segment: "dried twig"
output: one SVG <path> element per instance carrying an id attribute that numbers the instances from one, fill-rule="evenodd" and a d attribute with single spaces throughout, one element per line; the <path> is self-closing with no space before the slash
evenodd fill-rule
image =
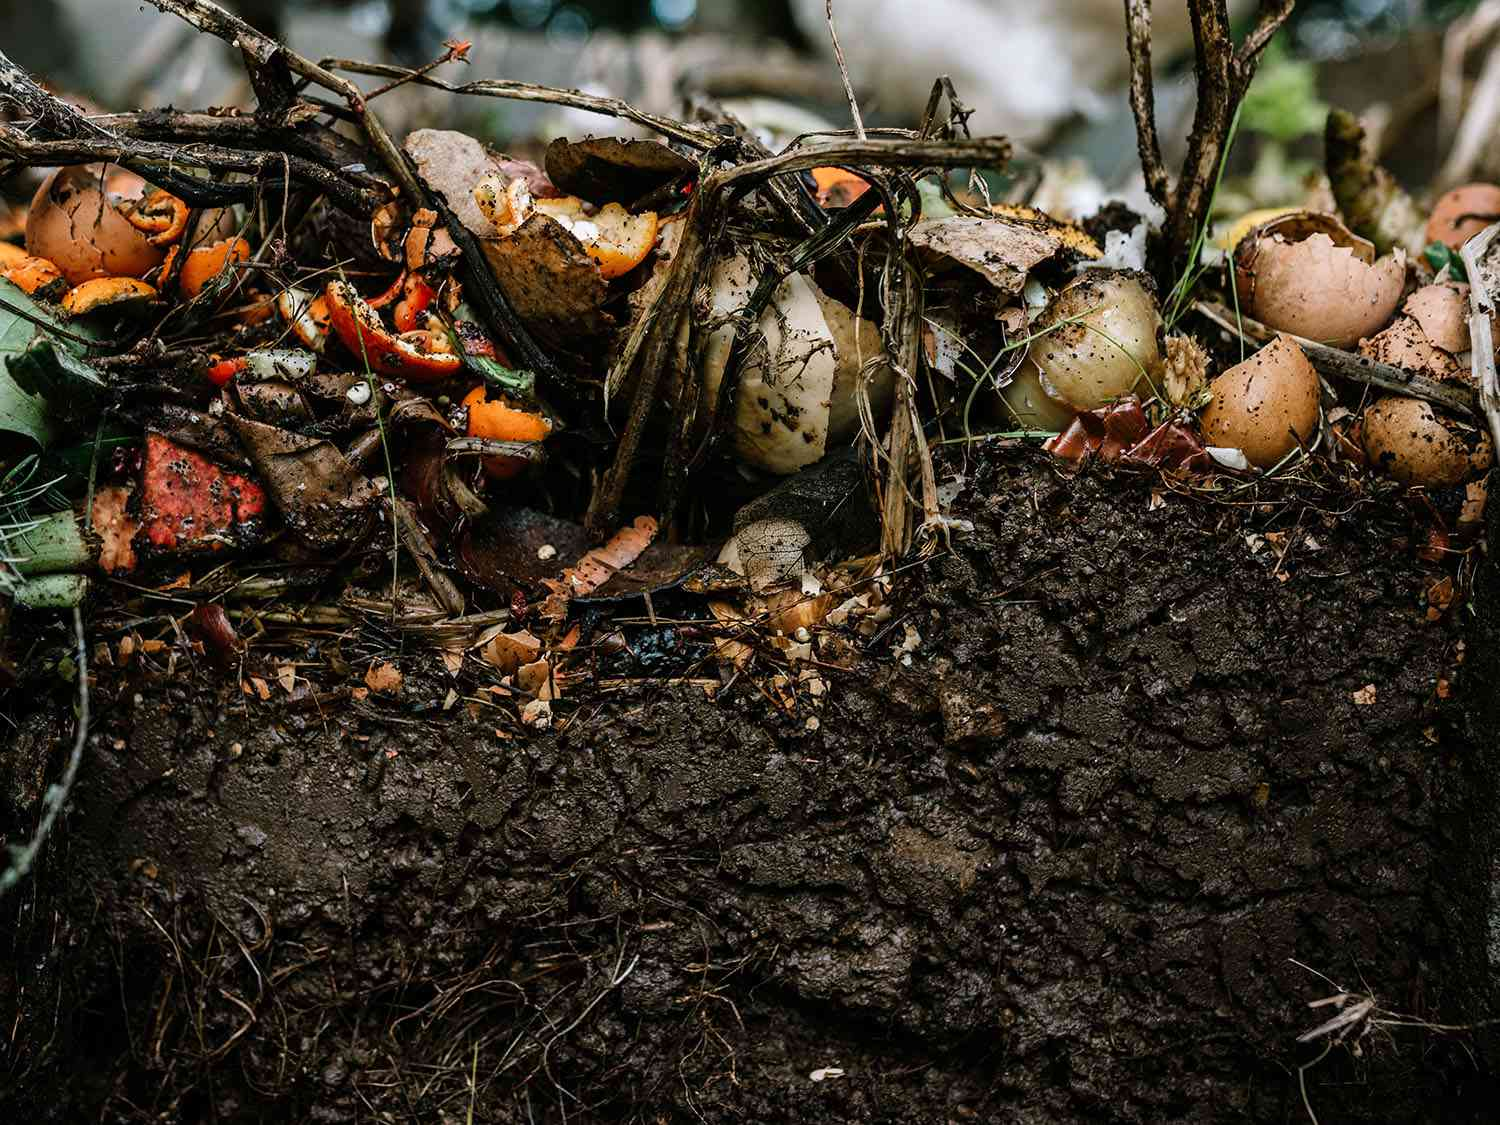
<path id="1" fill-rule="evenodd" d="M 1207 216 L 1216 179 L 1235 114 L 1255 74 L 1261 54 L 1294 9 L 1295 0 L 1261 0 L 1256 22 L 1237 50 L 1231 37 L 1227 0 L 1188 0 L 1196 53 L 1197 102 L 1184 165 L 1175 188 L 1169 186 L 1155 120 L 1151 74 L 1151 0 L 1124 0 L 1131 71 L 1131 101 L 1146 184 L 1154 200 L 1166 210 L 1167 270 L 1182 266 Z"/>
<path id="2" fill-rule="evenodd" d="M 844 56 L 838 37 L 833 16 L 833 0 L 826 0 L 825 9 L 826 22 L 845 94 L 850 107 L 854 130 L 857 137 L 862 140 L 866 137 L 865 129 Z"/>

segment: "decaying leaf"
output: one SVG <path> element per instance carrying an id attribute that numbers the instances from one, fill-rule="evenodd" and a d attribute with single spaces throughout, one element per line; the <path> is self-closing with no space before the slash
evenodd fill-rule
<path id="1" fill-rule="evenodd" d="M 372 691 L 378 694 L 399 694 L 402 689 L 404 678 L 400 670 L 393 664 L 386 662 L 372 662 L 367 671 L 364 678 L 365 685 Z"/>
<path id="2" fill-rule="evenodd" d="M 542 647 L 540 640 L 525 629 L 515 633 L 497 633 L 482 646 L 480 656 L 488 663 L 500 671 L 502 675 L 511 675 L 524 665 L 535 662 L 540 656 Z"/>
<path id="3" fill-rule="evenodd" d="M 132 542 L 139 529 L 139 524 L 128 509 L 132 488 L 122 485 L 100 487 L 95 493 L 91 516 L 92 527 L 100 542 L 99 567 L 106 575 L 122 575 L 133 571 L 138 563 Z"/>
<path id="4" fill-rule="evenodd" d="M 187 628 L 203 642 L 204 649 L 216 663 L 222 666 L 227 665 L 231 657 L 242 649 L 242 644 L 223 606 L 215 601 L 198 605 L 188 617 Z"/>
<path id="5" fill-rule="evenodd" d="M 587 595 L 600 587 L 616 573 L 633 563 L 651 543 L 658 529 L 655 518 L 640 515 L 633 523 L 617 532 L 605 544 L 588 552 L 571 568 L 564 572 L 564 583 L 571 596 Z"/>
<path id="6" fill-rule="evenodd" d="M 551 592 L 541 607 L 543 617 L 556 621 L 566 615 L 569 601 L 575 597 L 584 597 L 594 592 L 615 574 L 635 561 L 651 543 L 657 531 L 657 522 L 649 516 L 640 516 L 630 525 L 618 531 L 603 545 L 585 553 L 575 565 L 564 570 L 560 580 L 549 580 L 543 583 Z"/>
<path id="7" fill-rule="evenodd" d="M 353 469 L 338 448 L 330 441 L 296 434 L 232 414 L 230 421 L 288 526 L 310 546 L 323 551 L 345 553 L 362 542 L 370 529 L 379 493 L 370 480 Z"/>
<path id="8" fill-rule="evenodd" d="M 403 147 L 415 164 L 420 177 L 428 187 L 442 195 L 449 208 L 460 222 L 474 234 L 484 236 L 490 233 L 490 226 L 473 198 L 472 189 L 484 176 L 504 172 L 505 160 L 474 138 L 454 130 L 420 129 L 408 134 Z"/>
<path id="9" fill-rule="evenodd" d="M 609 289 L 596 264 L 576 237 L 561 224 L 545 214 L 533 214 L 515 233 L 503 238 L 490 238 L 480 243 L 493 274 L 518 315 L 543 343 L 570 355 L 580 356 L 615 325 L 614 318 L 602 310 Z"/>
<path id="10" fill-rule="evenodd" d="M 696 174 L 697 163 L 656 140 L 588 137 L 580 142 L 558 137 L 548 146 L 545 157 L 546 171 L 552 182 L 565 193 L 576 195 L 597 204 L 616 202 L 628 204 L 671 181 Z"/>
<path id="11" fill-rule="evenodd" d="M 1026 215 L 983 217 L 957 216 L 919 221 L 907 234 L 912 243 L 925 251 L 932 265 L 957 264 L 979 273 L 1004 296 L 1019 295 L 1032 269 L 1052 259 L 1098 258 L 1101 252 L 1077 231 L 1036 211 Z"/>

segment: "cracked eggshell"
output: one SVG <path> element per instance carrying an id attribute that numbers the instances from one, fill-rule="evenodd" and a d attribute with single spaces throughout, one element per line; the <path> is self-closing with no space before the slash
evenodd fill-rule
<path id="1" fill-rule="evenodd" d="M 1402 313 L 1376 336 L 1360 341 L 1359 351 L 1362 356 L 1409 371 L 1420 373 L 1436 379 L 1450 379 L 1461 375 L 1461 368 L 1451 353 L 1433 344 L 1414 317 Z"/>
<path id="2" fill-rule="evenodd" d="M 1159 341 L 1162 323 L 1155 298 L 1138 278 L 1126 273 L 1088 273 L 1059 292 L 1033 327 L 1041 335 L 1031 344 L 1029 356 L 1038 369 L 1045 394 L 1079 411 L 1094 409 L 1134 390 L 1149 397 L 1161 379 L 1162 359 Z"/>
<path id="3" fill-rule="evenodd" d="M 1500 186 L 1486 183 L 1472 183 L 1452 189 L 1439 198 L 1433 209 L 1425 230 L 1426 243 L 1440 242 L 1455 250 L 1461 249 L 1465 242 L 1491 225 L 1500 214 Z"/>
<path id="4" fill-rule="evenodd" d="M 1406 301 L 1402 311 L 1417 322 L 1428 341 L 1449 353 L 1456 355 L 1470 349 L 1470 336 L 1468 326 L 1468 285 L 1433 284 L 1417 289 Z"/>
<path id="5" fill-rule="evenodd" d="M 837 352 L 813 285 L 800 274 L 791 274 L 776 289 L 757 325 L 763 340 L 753 348 L 744 365 L 735 397 L 735 441 L 737 453 L 750 465 L 785 476 L 822 458 L 827 447 L 831 399 L 836 378 Z M 718 324 L 703 347 L 704 409 L 710 408 L 718 393 L 735 334 L 734 316 L 744 307 L 755 287 L 755 271 L 748 260 L 738 254 L 716 262 L 711 281 L 711 318 Z"/>
<path id="6" fill-rule="evenodd" d="M 1468 425 L 1443 415 L 1425 400 L 1393 395 L 1380 398 L 1365 411 L 1362 423 L 1364 448 L 1370 463 L 1394 478 L 1407 484 L 1434 487 L 1453 486 L 1488 468 L 1493 463 L 1493 447 L 1488 433 L 1481 427 Z"/>
<path id="7" fill-rule="evenodd" d="M 1320 386 L 1317 374 L 1296 342 L 1280 335 L 1253 356 L 1214 379 L 1208 387 L 1214 398 L 1199 417 L 1205 445 L 1239 448 L 1253 465 L 1267 469 L 1300 445 L 1310 442 L 1318 430 Z"/>
<path id="8" fill-rule="evenodd" d="M 1372 243 L 1353 235 L 1333 217 L 1301 212 L 1267 223 L 1243 239 L 1235 255 L 1235 284 L 1240 305 L 1246 314 L 1272 328 L 1340 348 L 1347 348 L 1383 329 L 1395 312 L 1405 285 L 1406 258 L 1402 249 L 1377 260 Z"/>
<path id="9" fill-rule="evenodd" d="M 32 201 L 26 220 L 26 252 L 54 263 L 72 286 L 98 277 L 141 277 L 162 262 L 166 248 L 151 245 L 149 234 L 133 226 L 117 208 L 116 203 L 139 198 L 148 190 L 144 180 L 111 164 L 60 168 L 41 183 Z"/>

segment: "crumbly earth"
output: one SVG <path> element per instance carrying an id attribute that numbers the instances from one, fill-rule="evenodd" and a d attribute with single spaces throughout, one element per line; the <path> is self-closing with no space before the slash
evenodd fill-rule
<path id="1" fill-rule="evenodd" d="M 1489 1122 L 1499 1101 L 1495 1036 L 1390 1026 L 1333 1047 L 1295 1042 L 1336 1010 L 1306 1006 L 1344 986 L 1407 1018 L 1459 1025 L 1499 1013 L 1487 949 L 1490 881 L 1497 849 L 1494 673 L 1498 643 L 1492 568 L 1482 567 L 1476 601 L 1429 621 L 1423 594 L 1440 568 L 1415 558 L 1416 524 L 1395 500 L 1272 487 L 1183 499 L 1152 476 L 1092 469 L 1070 478 L 1045 459 L 1012 452 L 972 465 L 957 510 L 976 527 L 902 576 L 896 617 L 851 671 L 828 670 L 829 695 L 783 713 L 746 676 L 711 701 L 698 685 L 655 682 L 565 700 L 549 734 L 498 738 L 494 723 L 438 708 L 447 685 L 412 658 L 402 699 L 301 710 L 243 695 L 233 673 L 101 668 L 96 693 L 102 710 L 71 814 L 27 895 L 5 902 L 15 958 L 0 975 L 7 1120 L 126 1121 L 1288 1122 L 1310 1120 L 1299 1085 L 1320 1122 Z M 65 685 L 37 696 L 6 767 L 4 816 L 17 818 L 69 724 Z M 903 660 L 908 624 L 922 640 Z"/>

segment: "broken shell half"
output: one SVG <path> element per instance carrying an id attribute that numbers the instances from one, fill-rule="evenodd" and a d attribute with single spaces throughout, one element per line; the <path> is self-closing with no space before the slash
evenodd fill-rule
<path id="1" fill-rule="evenodd" d="M 735 396 L 735 447 L 743 461 L 772 473 L 789 474 L 820 459 L 830 445 L 849 439 L 858 425 L 857 395 L 862 384 L 875 410 L 890 399 L 893 376 L 883 357 L 876 328 L 830 299 L 802 274 L 791 274 L 775 289 L 755 328 L 762 340 L 750 343 Z M 738 318 L 756 288 L 757 274 L 749 260 L 736 254 L 718 261 L 711 278 L 713 330 L 703 346 L 704 410 L 713 410 L 733 345 Z"/>
<path id="2" fill-rule="evenodd" d="M 1037 338 L 1031 345 L 1029 355 L 1039 370 L 1042 389 L 1053 398 L 1078 411 L 1094 409 L 1135 390 L 1149 398 L 1159 384 L 1163 364 L 1159 342 L 1162 322 L 1155 298 L 1137 276 L 1123 272 L 1096 271 L 1073 282 L 1056 295 L 1036 323 Z"/>
<path id="3" fill-rule="evenodd" d="M 1399 304 L 1405 281 L 1406 255 L 1399 249 L 1377 261 L 1373 244 L 1354 235 L 1334 217 L 1313 212 L 1299 212 L 1268 222 L 1243 238 L 1234 256 L 1234 281 L 1241 308 L 1248 315 L 1277 330 L 1342 348 L 1374 334 L 1387 324 Z"/>
<path id="4" fill-rule="evenodd" d="M 1199 417 L 1205 445 L 1241 449 L 1250 462 L 1260 468 L 1270 468 L 1300 445 L 1310 442 L 1318 430 L 1320 386 L 1317 374 L 1298 345 L 1286 336 L 1279 336 L 1254 355 L 1214 379 L 1208 387 L 1214 398 Z"/>
<path id="5" fill-rule="evenodd" d="M 1435 379 L 1450 379 L 1461 375 L 1461 368 L 1451 353 L 1431 341 L 1416 318 L 1403 313 L 1376 336 L 1360 341 L 1359 354 L 1375 361 L 1426 375 Z"/>
<path id="6" fill-rule="evenodd" d="M 1364 412 L 1362 427 L 1364 446 L 1370 462 L 1392 477 L 1407 484 L 1434 487 L 1453 486 L 1488 468 L 1493 461 L 1493 446 L 1486 430 L 1448 417 L 1423 400 L 1395 395 L 1379 399 Z"/>
<path id="7" fill-rule="evenodd" d="M 1435 205 L 1426 227 L 1425 238 L 1428 243 L 1440 242 L 1455 250 L 1461 249 L 1468 240 L 1485 229 L 1500 218 L 1500 186 L 1486 183 L 1471 183 L 1453 189 L 1443 195 Z"/>
<path id="8" fill-rule="evenodd" d="M 1403 311 L 1417 321 L 1427 339 L 1436 346 L 1454 355 L 1467 351 L 1471 345 L 1468 324 L 1468 285 L 1434 284 L 1418 289 L 1405 302 Z"/>
<path id="9" fill-rule="evenodd" d="M 149 233 L 137 229 L 120 211 L 120 205 L 139 199 L 148 190 L 143 180 L 110 164 L 61 168 L 43 181 L 32 201 L 26 224 L 26 247 L 29 254 L 54 262 L 70 284 L 77 285 L 94 278 L 123 276 L 140 277 L 161 263 L 164 250 L 151 244 Z"/>

